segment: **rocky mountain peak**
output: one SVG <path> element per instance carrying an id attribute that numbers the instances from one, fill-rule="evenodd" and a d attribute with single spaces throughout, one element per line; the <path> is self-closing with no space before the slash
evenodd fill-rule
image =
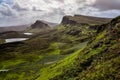
<path id="1" fill-rule="evenodd" d="M 38 20 L 33 24 L 30 26 L 34 29 L 35 28 L 39 28 L 44 29 L 49 28 L 49 25 L 39 20 Z"/>

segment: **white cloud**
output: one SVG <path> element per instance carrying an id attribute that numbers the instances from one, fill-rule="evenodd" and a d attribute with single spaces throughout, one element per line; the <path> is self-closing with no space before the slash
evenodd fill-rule
<path id="1" fill-rule="evenodd" d="M 117 1 L 119 0 L 114 0 L 114 3 L 113 5 L 112 3 L 113 1 L 111 0 L 110 1 L 112 2 L 108 2 L 111 4 L 109 5 L 105 2 L 108 1 L 110 0 L 13 0 L 9 0 L 9 3 L 8 0 L 4 0 L 0 5 L 0 26 L 7 25 L 13 25 L 29 23 L 33 22 L 38 19 L 41 19 L 53 22 L 60 22 L 63 16 L 66 15 L 83 14 L 87 15 L 100 16 L 109 17 L 113 17 L 120 14 L 119 13 L 120 11 L 116 9 L 120 9 L 118 8 L 117 8 L 119 3 Z M 104 1 L 107 5 L 102 4 L 104 3 Z M 111 7 L 114 5 L 114 7 L 114 8 Z M 117 5 L 116 7 L 115 5 L 116 3 Z M 112 10 L 115 9 L 117 10 Z M 105 11 L 106 10 L 108 11 Z"/>

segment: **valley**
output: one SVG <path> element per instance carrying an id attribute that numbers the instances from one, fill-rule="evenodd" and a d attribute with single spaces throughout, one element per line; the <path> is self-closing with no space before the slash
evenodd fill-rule
<path id="1" fill-rule="evenodd" d="M 0 63 L 1 61 L 0 68 L 0 80 L 108 80 L 119 80 L 120 78 L 119 74 L 120 68 L 119 69 L 120 61 L 119 63 L 120 56 L 119 52 L 120 46 L 119 41 L 120 43 L 119 37 L 120 39 L 119 31 L 120 33 L 120 17 L 117 17 L 113 19 L 109 18 L 103 18 L 88 16 L 79 15 L 76 15 L 72 16 L 64 16 L 62 22 L 58 26 L 58 24 L 51 28 L 51 26 L 43 21 L 38 20 L 33 24 L 25 30 L 21 31 L 7 31 L 0 33 Z"/>

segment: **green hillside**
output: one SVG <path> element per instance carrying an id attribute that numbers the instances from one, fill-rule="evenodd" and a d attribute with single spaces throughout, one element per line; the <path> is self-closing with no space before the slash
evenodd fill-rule
<path id="1" fill-rule="evenodd" d="M 28 40 L 20 42 L 16 42 L 10 43 L 0 44 L 0 62 L 1 60 L 0 69 L 0 80 L 119 80 L 120 78 L 119 74 L 120 70 L 120 61 L 119 63 L 120 56 L 119 58 L 120 53 L 119 49 L 120 49 L 119 39 L 120 35 L 119 36 L 120 30 L 119 31 L 120 25 L 120 17 L 118 17 L 109 22 L 105 21 L 108 23 L 101 24 L 97 26 L 93 26 L 96 28 L 92 29 L 90 25 L 81 25 L 61 24 L 58 26 L 52 29 L 46 30 L 41 32 L 37 32 L 35 35 L 31 36 Z"/>
<path id="2" fill-rule="evenodd" d="M 120 17 L 118 17 L 114 19 L 109 23 L 107 24 L 109 25 L 104 27 L 108 27 L 105 30 L 96 35 L 93 40 L 89 43 L 87 47 L 86 47 L 82 50 L 79 53 L 79 57 L 78 55 L 73 63 L 75 65 L 73 65 L 68 68 L 64 70 L 62 70 L 62 73 L 52 78 L 51 76 L 50 80 L 119 80 L 120 78 L 119 74 L 120 70 L 120 61 L 119 63 L 120 57 L 120 53 L 119 49 L 120 49 L 119 39 L 120 35 L 119 36 L 120 22 Z"/>

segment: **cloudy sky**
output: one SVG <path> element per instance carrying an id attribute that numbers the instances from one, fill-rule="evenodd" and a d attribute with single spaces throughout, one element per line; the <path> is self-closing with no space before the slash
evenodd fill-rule
<path id="1" fill-rule="evenodd" d="M 0 26 L 8 26 L 12 25 L 27 24 L 34 22 L 39 19 L 40 20 L 44 20 L 52 22 L 59 23 L 64 15 L 71 15 L 78 14 L 94 16 L 105 17 L 115 17 L 119 15 L 120 15 L 120 0 L 0 0 Z"/>

